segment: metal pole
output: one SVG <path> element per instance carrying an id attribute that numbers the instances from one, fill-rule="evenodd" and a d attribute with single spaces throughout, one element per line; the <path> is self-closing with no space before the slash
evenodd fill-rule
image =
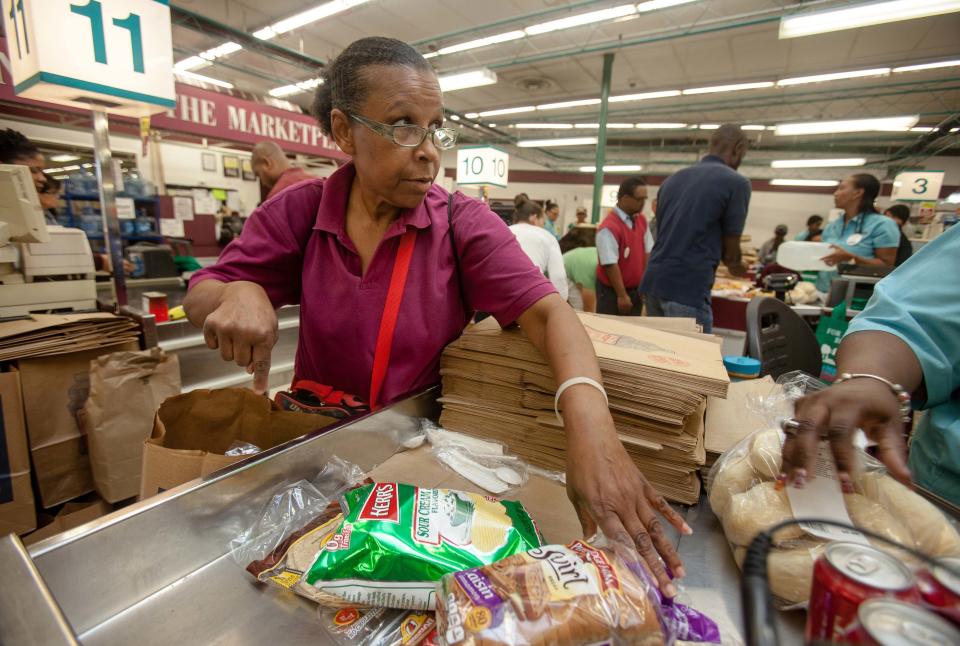
<path id="1" fill-rule="evenodd" d="M 602 82 L 598 142 L 596 152 L 596 159 L 593 194 L 591 221 L 595 224 L 599 223 L 600 208 L 603 180 L 603 168 L 605 161 L 606 137 L 609 98 L 611 82 L 614 53 L 605 53 L 603 60 L 603 73 Z"/>
<path id="2" fill-rule="evenodd" d="M 115 183 L 113 173 L 112 155 L 109 143 L 108 118 L 105 111 L 93 108 L 93 128 L 95 163 L 100 193 L 100 202 L 106 248 L 111 260 L 114 286 L 117 308 L 127 306 L 127 296 L 123 263 L 122 244 L 116 205 Z"/>

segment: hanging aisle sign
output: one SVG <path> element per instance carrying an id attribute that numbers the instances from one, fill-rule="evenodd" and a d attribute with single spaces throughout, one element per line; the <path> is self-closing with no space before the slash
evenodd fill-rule
<path id="1" fill-rule="evenodd" d="M 490 146 L 467 146 L 457 149 L 457 164 L 456 183 L 461 186 L 493 186 L 506 189 L 509 169 L 509 153 Z"/>
<path id="2" fill-rule="evenodd" d="M 909 201 L 924 201 L 937 200 L 944 180 L 944 171 L 920 170 L 916 171 L 908 171 L 900 173 L 894 178 L 891 195 L 892 200 Z"/>
<path id="3" fill-rule="evenodd" d="M 111 113 L 139 117 L 174 108 L 175 98 L 169 0 L 0 0 L 15 93 L 21 97 L 88 109 L 97 108 Z"/>

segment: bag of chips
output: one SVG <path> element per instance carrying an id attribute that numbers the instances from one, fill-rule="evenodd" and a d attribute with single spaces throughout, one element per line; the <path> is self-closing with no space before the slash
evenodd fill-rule
<path id="1" fill-rule="evenodd" d="M 501 500 L 477 494 L 443 489 L 425 489 L 401 483 L 376 483 L 353 489 L 342 496 L 341 505 L 344 516 L 342 523 L 324 542 L 323 548 L 304 578 L 306 584 L 314 587 L 325 596 L 343 600 L 343 605 L 374 606 L 420 610 L 433 609 L 435 605 L 435 584 L 443 575 L 488 564 L 541 545 L 542 541 L 533 521 L 519 502 Z"/>

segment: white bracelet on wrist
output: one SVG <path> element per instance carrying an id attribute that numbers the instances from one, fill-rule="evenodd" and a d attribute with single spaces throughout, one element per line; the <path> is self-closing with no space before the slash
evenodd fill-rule
<path id="1" fill-rule="evenodd" d="M 573 377 L 563 382 L 557 389 L 554 402 L 554 408 L 557 419 L 562 425 L 564 422 L 559 410 L 559 402 L 562 395 L 569 387 L 581 384 L 589 385 L 597 389 L 602 393 L 607 406 L 609 406 L 609 400 L 606 392 L 602 384 L 591 378 L 587 377 Z"/>

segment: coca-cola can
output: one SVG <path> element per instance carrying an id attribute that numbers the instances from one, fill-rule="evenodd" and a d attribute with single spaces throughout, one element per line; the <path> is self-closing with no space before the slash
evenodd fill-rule
<path id="1" fill-rule="evenodd" d="M 889 598 L 874 598 L 863 602 L 858 609 L 858 625 L 853 633 L 847 638 L 847 643 L 874 646 L 948 646 L 960 644 L 960 631 L 948 621 L 928 610 L 913 604 Z"/>
<path id="2" fill-rule="evenodd" d="M 944 565 L 960 573 L 960 558 L 945 558 L 938 561 L 943 565 L 938 565 L 918 573 L 918 587 L 922 596 L 924 605 L 941 615 L 960 625 L 960 577 L 947 569 Z"/>
<path id="3" fill-rule="evenodd" d="M 919 602 L 920 596 L 916 586 L 916 579 L 908 568 L 895 558 L 870 546 L 845 542 L 834 542 L 827 545 L 822 555 L 815 561 L 812 587 L 805 634 L 807 643 L 815 641 L 834 641 L 843 642 L 858 627 L 857 610 L 861 603 L 870 598 L 886 596 L 906 601 Z"/>

